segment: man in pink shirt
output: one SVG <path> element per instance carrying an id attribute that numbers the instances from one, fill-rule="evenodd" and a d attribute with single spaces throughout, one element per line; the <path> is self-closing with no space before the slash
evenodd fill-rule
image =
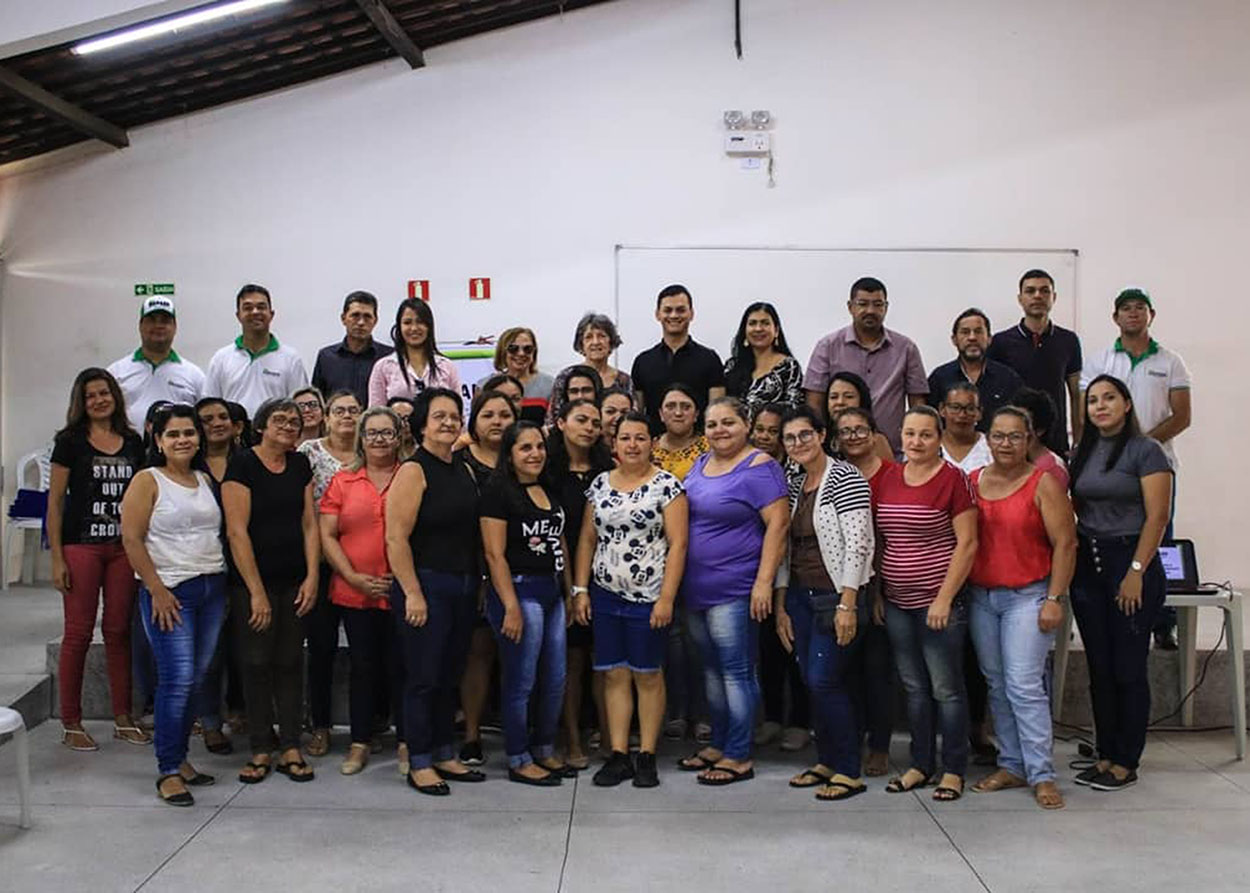
<path id="1" fill-rule="evenodd" d="M 803 382 L 809 404 L 823 413 L 825 409 L 826 390 L 834 373 L 841 371 L 854 372 L 864 379 L 870 390 L 875 420 L 897 454 L 901 447 L 900 433 L 903 416 L 907 409 L 923 403 L 929 389 L 919 350 L 913 341 L 901 334 L 885 328 L 884 321 L 888 308 L 887 289 L 880 280 L 866 276 L 852 284 L 848 306 L 853 324 L 822 337 L 813 350 Z"/>

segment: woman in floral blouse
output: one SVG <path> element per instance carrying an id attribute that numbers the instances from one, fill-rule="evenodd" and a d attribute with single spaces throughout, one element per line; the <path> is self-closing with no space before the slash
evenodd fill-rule
<path id="1" fill-rule="evenodd" d="M 799 362 L 793 357 L 785 339 L 778 313 L 772 303 L 754 302 L 746 308 L 731 346 L 731 355 L 725 366 L 727 394 L 739 398 L 745 403 L 752 419 L 765 404 L 776 403 L 793 409 L 804 402 L 803 375 Z"/>

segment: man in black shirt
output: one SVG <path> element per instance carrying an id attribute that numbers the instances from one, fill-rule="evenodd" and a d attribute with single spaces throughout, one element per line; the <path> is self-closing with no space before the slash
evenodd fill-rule
<path id="1" fill-rule="evenodd" d="M 653 434 L 660 434 L 664 429 L 660 419 L 660 409 L 665 390 L 674 382 L 684 383 L 694 390 L 698 410 L 701 414 L 709 401 L 725 394 L 724 366 L 716 352 L 695 342 L 689 335 L 689 327 L 694 317 L 692 297 L 684 286 L 675 284 L 666 287 L 659 292 L 655 316 L 662 326 L 663 338 L 658 344 L 638 355 L 633 364 L 631 375 L 639 408 L 649 416 Z"/>
<path id="2" fill-rule="evenodd" d="M 977 426 L 977 430 L 988 431 L 993 414 L 998 408 L 1011 402 L 1012 397 L 1023 385 L 1021 378 L 1011 367 L 986 357 L 991 329 L 988 315 L 976 308 L 969 308 L 957 317 L 953 325 L 951 340 L 958 353 L 957 358 L 934 369 L 928 377 L 929 387 L 928 402 L 936 407 L 944 400 L 948 390 L 958 382 L 965 381 L 975 385 L 978 390 L 982 417 Z"/>
<path id="3" fill-rule="evenodd" d="M 355 393 L 361 406 L 368 407 L 368 382 L 374 363 L 379 359 L 394 352 L 392 347 L 376 343 L 371 336 L 378 319 L 377 298 L 369 292 L 353 291 L 344 300 L 341 321 L 345 329 L 345 338 L 341 342 L 324 347 L 318 352 L 311 380 L 312 385 L 318 389 L 326 399 L 337 390 L 346 389 Z"/>
<path id="4" fill-rule="evenodd" d="M 1055 324 L 1049 317 L 1056 298 L 1053 279 L 1045 270 L 1035 269 L 1024 273 L 1019 284 L 1018 300 L 1025 315 L 1017 326 L 1000 332 L 993 337 L 988 353 L 989 358 L 1003 363 L 1015 370 L 1027 386 L 1044 391 L 1050 395 L 1056 407 L 1056 423 L 1047 433 L 1046 446 L 1065 458 L 1069 449 L 1067 426 L 1069 407 L 1072 414 L 1073 441 L 1079 440 L 1083 416 L 1081 409 L 1079 381 L 1082 364 L 1081 346 L 1076 334 Z"/>

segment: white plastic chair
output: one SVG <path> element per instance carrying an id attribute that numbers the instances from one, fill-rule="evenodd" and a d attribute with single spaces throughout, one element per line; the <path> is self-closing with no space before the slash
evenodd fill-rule
<path id="1" fill-rule="evenodd" d="M 20 804 L 20 827 L 26 829 L 31 827 L 30 801 L 31 797 L 29 769 L 29 742 L 23 718 L 17 711 L 6 707 L 0 707 L 0 734 L 12 733 L 18 763 L 17 770 Z"/>
<path id="2" fill-rule="evenodd" d="M 6 521 L 6 530 L 0 564 L 0 589 L 8 590 L 9 586 L 9 567 L 15 544 L 19 538 L 23 538 L 21 581 L 27 584 L 33 583 L 36 564 L 41 547 L 28 548 L 27 531 L 34 530 L 38 536 L 42 531 L 43 517 L 20 518 L 8 517 Z M 50 441 L 40 450 L 27 454 L 20 459 L 17 466 L 17 488 L 26 488 L 37 483 L 37 489 L 45 492 L 49 489 L 52 445 Z"/>

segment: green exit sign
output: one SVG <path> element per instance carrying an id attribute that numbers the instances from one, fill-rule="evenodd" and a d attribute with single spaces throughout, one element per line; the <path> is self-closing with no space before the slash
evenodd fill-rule
<path id="1" fill-rule="evenodd" d="M 176 292 L 174 283 L 138 283 L 134 285 L 134 296 L 163 295 L 172 295 Z"/>

